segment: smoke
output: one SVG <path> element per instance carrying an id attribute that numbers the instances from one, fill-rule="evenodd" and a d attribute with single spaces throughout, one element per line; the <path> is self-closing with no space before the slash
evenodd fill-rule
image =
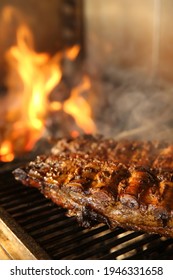
<path id="1" fill-rule="evenodd" d="M 152 80 L 146 75 L 144 73 L 123 71 L 110 68 L 104 72 L 104 73 L 94 84 L 96 95 L 97 97 L 93 105 L 93 111 L 99 133 L 105 134 L 107 136 L 112 136 L 118 139 L 127 138 L 146 140 L 162 140 L 173 141 L 173 114 L 172 110 L 173 96 L 173 88 L 169 83 L 161 81 Z"/>

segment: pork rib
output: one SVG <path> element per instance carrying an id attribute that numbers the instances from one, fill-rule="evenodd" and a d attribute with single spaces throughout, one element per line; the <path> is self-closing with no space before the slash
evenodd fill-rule
<path id="1" fill-rule="evenodd" d="M 75 216 L 80 224 L 86 227 L 90 227 L 94 222 L 102 222 L 106 223 L 112 228 L 119 226 L 127 229 L 140 230 L 150 233 L 156 233 L 167 236 L 173 237 L 173 173 L 171 168 L 155 168 L 158 162 L 153 160 L 151 166 L 148 167 L 133 163 L 129 164 L 122 163 L 119 161 L 91 156 L 91 153 L 67 150 L 60 153 L 54 150 L 50 155 L 39 156 L 33 161 L 23 168 L 19 168 L 14 171 L 15 178 L 24 184 L 29 186 L 38 188 L 46 197 L 51 199 L 55 203 L 67 209 L 69 216 Z M 166 148 L 160 150 L 161 154 Z"/>
<path id="2" fill-rule="evenodd" d="M 83 135 L 76 138 L 63 138 L 58 141 L 54 146 L 51 151 L 52 155 L 65 154 L 69 152 L 84 154 L 86 153 L 90 155 L 91 157 L 106 160 L 113 160 L 123 163 L 128 166 L 133 164 L 138 165 L 145 167 L 151 167 L 156 168 L 169 169 L 173 170 L 173 145 L 168 144 L 170 143 L 155 141 L 145 141 L 123 140 L 117 141 L 111 138 L 106 139 L 100 135 L 96 136 L 88 135 Z"/>

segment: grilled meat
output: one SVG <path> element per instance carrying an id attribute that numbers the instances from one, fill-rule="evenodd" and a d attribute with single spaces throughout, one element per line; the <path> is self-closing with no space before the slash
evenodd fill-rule
<path id="1" fill-rule="evenodd" d="M 133 164 L 145 167 L 149 167 L 167 169 L 173 169 L 173 146 L 168 143 L 164 142 L 152 141 L 133 141 L 125 140 L 117 141 L 113 139 L 104 139 L 104 137 L 100 135 L 96 136 L 84 135 L 79 137 L 66 139 L 67 138 L 60 139 L 54 146 L 51 151 L 52 155 L 65 154 L 69 152 L 83 154 L 88 153 L 91 157 L 106 160 L 110 160 L 117 161 L 123 163 L 128 166 Z"/>
<path id="2" fill-rule="evenodd" d="M 147 143 L 143 146 L 142 142 L 116 142 L 112 140 L 105 140 L 91 137 L 89 141 L 86 137 L 73 140 L 61 141 L 53 148 L 50 155 L 38 156 L 35 161 L 30 162 L 26 167 L 15 169 L 14 174 L 15 178 L 24 184 L 29 186 L 38 188 L 46 197 L 51 199 L 55 203 L 67 209 L 69 216 L 75 216 L 80 224 L 89 228 L 94 222 L 102 222 L 106 223 L 112 228 L 119 226 L 127 229 L 140 230 L 150 233 L 156 233 L 167 236 L 173 237 L 173 177 L 172 162 L 163 160 L 165 157 L 169 158 L 170 150 L 172 154 L 172 147 L 166 144 L 152 143 Z M 154 146 L 154 157 L 151 152 Z M 142 164 L 141 157 L 145 163 Z"/>

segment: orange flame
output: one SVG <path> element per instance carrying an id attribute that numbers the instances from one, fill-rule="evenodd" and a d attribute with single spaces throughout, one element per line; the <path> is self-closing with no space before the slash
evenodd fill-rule
<path id="1" fill-rule="evenodd" d="M 80 46 L 78 45 L 74 45 L 74 46 L 67 50 L 66 53 L 66 57 L 71 60 L 74 60 L 77 56 L 78 55 L 80 50 Z"/>
<path id="2" fill-rule="evenodd" d="M 13 150 L 12 147 L 12 143 L 10 141 L 6 140 L 7 141 L 4 141 L 0 147 L 0 161 L 9 162 L 7 161 L 12 161 L 14 159 L 14 155 L 12 151 Z"/>
<path id="3" fill-rule="evenodd" d="M 32 135 L 32 140 L 29 138 L 30 146 L 27 142 L 27 147 L 25 147 L 27 150 L 31 148 L 41 135 L 44 124 L 43 120 L 45 115 L 47 111 L 47 97 L 50 91 L 58 84 L 60 80 L 62 75 L 60 67 L 56 60 L 52 62 L 48 55 L 44 53 L 38 54 L 33 49 L 33 40 L 32 35 L 30 31 L 26 25 L 21 25 L 17 31 L 17 45 L 10 48 L 6 54 L 6 58 L 11 66 L 12 71 L 17 71 L 18 74 L 22 83 L 22 94 L 20 91 L 20 118 L 15 125 L 16 129 L 22 128 L 29 129 L 34 133 L 34 138 Z M 9 87 L 11 83 L 9 79 Z"/>
<path id="4" fill-rule="evenodd" d="M 15 155 L 25 151 L 30 151 L 44 132 L 46 118 L 48 111 L 52 111 L 56 112 L 61 110 L 71 115 L 74 119 L 77 125 L 86 133 L 93 133 L 96 129 L 95 125 L 91 117 L 91 109 L 88 102 L 82 96 L 83 91 L 89 90 L 91 85 L 88 77 L 84 76 L 82 82 L 72 90 L 69 99 L 63 102 L 54 101 L 50 102 L 48 97 L 50 93 L 60 82 L 63 74 L 61 64 L 63 57 L 64 56 L 71 60 L 74 60 L 80 51 L 80 46 L 76 45 L 62 53 L 58 52 L 52 58 L 46 53 L 37 53 L 34 49 L 34 42 L 32 33 L 26 24 L 20 24 L 16 33 L 16 44 L 8 49 L 5 56 L 10 70 L 7 78 L 8 94 L 7 98 L 1 101 L 2 103 L 2 112 L 0 112 L 2 123 L 7 123 L 7 128 L 3 136 L 3 140 L 0 144 L 0 161 L 12 161 Z M 4 17 L 6 21 L 13 12 L 10 7 L 4 10 Z M 74 137 L 78 135 L 78 131 L 72 131 L 71 134 Z"/>
<path id="5" fill-rule="evenodd" d="M 71 115 L 72 115 L 75 120 L 77 125 L 81 128 L 82 128 L 85 133 L 91 133 L 95 131 L 96 131 L 96 127 L 91 117 L 91 108 L 89 104 L 81 95 L 81 94 L 84 90 L 88 90 L 91 86 L 89 78 L 85 76 L 84 75 L 82 83 L 73 89 L 72 90 L 70 98 L 64 102 L 64 104 L 63 108 L 65 112 Z"/>

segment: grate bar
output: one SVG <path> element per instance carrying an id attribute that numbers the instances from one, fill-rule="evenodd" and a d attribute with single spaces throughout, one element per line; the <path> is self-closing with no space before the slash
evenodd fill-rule
<path id="1" fill-rule="evenodd" d="M 62 219 L 64 222 L 64 213 L 57 213 L 59 212 L 55 210 L 57 209 L 50 209 L 49 213 L 47 213 L 47 211 L 43 213 L 44 215 L 38 217 L 37 215 L 35 216 L 22 221 L 21 224 L 29 231 L 31 231 L 36 234 L 41 231 L 43 232 L 42 230 L 43 226 L 45 230 L 47 226 L 48 227 L 52 227 L 56 222 L 60 222 Z"/>
<path id="2" fill-rule="evenodd" d="M 79 246 L 79 241 L 80 241 L 82 237 L 83 240 L 83 236 L 75 239 L 75 240 L 72 241 L 77 243 L 77 247 L 75 248 L 76 252 L 79 252 L 79 255 L 82 256 L 84 251 L 87 249 L 87 251 L 94 246 L 98 246 L 98 244 L 102 244 L 103 242 L 108 240 L 112 238 L 114 239 L 115 238 L 115 234 L 112 230 L 112 232 L 110 232 L 97 238 L 93 238 L 88 240 L 86 238 Z M 64 249 L 65 250 L 61 253 L 55 254 L 55 257 L 61 258 L 60 259 L 65 257 L 70 256 L 73 254 L 73 248 L 68 249 L 67 246 L 67 245 L 65 246 L 68 242 L 64 243 L 61 243 L 61 245 Z"/>
<path id="3" fill-rule="evenodd" d="M 110 259 L 117 258 L 117 257 L 127 253 L 128 251 L 128 253 L 133 250 L 137 250 L 137 248 L 138 248 L 153 241 L 153 240 L 158 239 L 158 236 L 156 235 L 150 235 L 138 241 L 134 238 L 137 237 L 137 234 L 135 237 L 135 234 L 133 233 L 128 237 L 132 237 L 128 239 L 130 240 L 134 239 L 134 242 L 132 244 L 128 245 L 127 245 L 123 248 L 119 249 L 114 252 L 112 252 L 109 254 L 104 256 L 104 259 Z"/>
<path id="4" fill-rule="evenodd" d="M 172 239 L 168 239 L 161 241 L 160 241 L 159 237 L 158 239 L 156 234 L 156 241 L 152 240 L 154 242 L 150 242 L 145 250 L 142 251 L 138 253 L 134 256 L 127 258 L 128 260 L 136 258 L 143 259 L 145 259 L 146 256 L 149 255 L 156 259 L 164 259 L 165 253 L 165 248 L 167 248 L 167 246 L 172 245 L 171 248 L 170 252 L 173 257 L 173 241 Z M 159 255 L 158 254 L 158 250 L 160 252 Z M 167 257 L 168 255 L 168 251 L 166 255 Z M 157 254 L 158 256 L 157 258 Z"/>

